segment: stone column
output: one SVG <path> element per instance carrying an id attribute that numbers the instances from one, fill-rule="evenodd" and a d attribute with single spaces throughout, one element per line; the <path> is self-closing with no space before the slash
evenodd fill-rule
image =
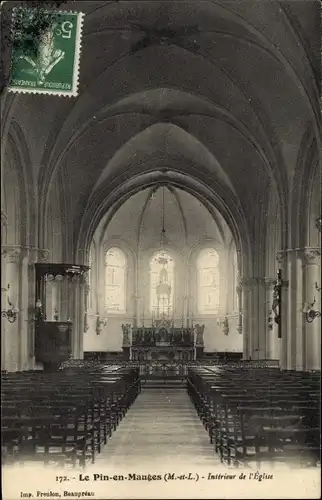
<path id="1" fill-rule="evenodd" d="M 256 321 L 256 341 L 255 352 L 257 352 L 257 359 L 267 359 L 267 351 L 266 347 L 267 343 L 267 330 L 266 311 L 265 307 L 266 295 L 266 285 L 265 278 L 260 277 L 260 278 L 255 279 L 254 286 L 254 293 L 257 299 L 256 304 L 256 309 L 255 313 Z"/>
<path id="2" fill-rule="evenodd" d="M 250 283 L 249 279 L 245 278 L 241 278 L 239 284 L 242 291 L 241 295 L 242 299 L 242 304 L 243 310 L 242 321 L 243 343 L 243 360 L 249 360 L 251 355 L 251 312 L 250 289 Z"/>
<path id="3" fill-rule="evenodd" d="M 183 323 L 185 325 L 187 324 L 188 312 L 188 295 L 186 294 L 183 298 L 183 309 L 182 313 Z M 187 293 L 187 290 L 186 291 Z"/>
<path id="4" fill-rule="evenodd" d="M 287 249 L 287 279 L 289 285 L 287 295 L 287 322 L 286 329 L 283 328 L 283 336 L 285 330 L 285 334 L 286 339 L 282 338 L 282 344 L 287 353 L 286 369 L 297 370 L 301 371 L 305 369 L 305 333 L 303 311 L 303 276 L 302 253 L 301 249 Z"/>
<path id="5" fill-rule="evenodd" d="M 246 314 L 248 317 L 248 327 L 247 331 L 248 341 L 248 358 L 246 359 L 256 360 L 260 359 L 261 351 L 261 347 L 259 333 L 259 304 L 258 287 L 259 279 L 252 277 L 247 277 L 244 283 L 246 287 L 247 291 L 243 301 L 247 310 Z"/>
<path id="6" fill-rule="evenodd" d="M 141 298 L 138 292 L 133 295 L 134 305 L 134 312 L 135 310 L 134 319 L 134 325 L 135 327 L 139 327 L 141 322 L 141 316 L 140 312 L 141 310 L 140 306 Z"/>
<path id="7" fill-rule="evenodd" d="M 105 259 L 103 262 L 102 268 L 104 271 L 98 273 L 97 285 L 96 302 L 96 309 L 98 309 L 94 312 L 97 313 L 101 316 L 104 313 L 105 309 L 105 296 L 106 298 L 105 283 L 106 269 L 107 265 Z M 100 253 L 99 261 L 101 264 L 102 260 L 101 255 Z"/>
<path id="8" fill-rule="evenodd" d="M 276 325 L 276 331 L 275 344 L 277 347 L 277 352 L 279 353 L 280 365 L 281 369 L 285 370 L 289 368 L 289 355 L 291 347 L 290 322 L 290 309 L 289 305 L 290 301 L 288 281 L 290 274 L 290 269 L 288 259 L 288 252 L 285 250 L 279 250 L 276 255 L 278 269 L 282 270 L 282 275 L 283 285 L 281 289 L 281 327 L 280 329 L 282 337 L 278 339 L 278 325 Z"/>
<path id="9" fill-rule="evenodd" d="M 69 317 L 70 313 L 69 308 L 69 287 L 68 280 L 65 276 L 63 278 L 60 285 L 58 285 L 61 292 L 57 295 L 60 295 L 60 302 L 59 319 L 62 321 L 66 321 Z"/>
<path id="10" fill-rule="evenodd" d="M 28 271 L 28 286 L 29 290 L 28 297 L 28 319 L 27 323 L 28 335 L 28 346 L 29 368 L 34 370 L 35 364 L 35 312 L 36 297 L 36 279 L 35 264 L 37 261 L 37 249 L 33 249 L 29 252 Z"/>
<path id="11" fill-rule="evenodd" d="M 193 315 L 193 301 L 191 292 L 189 289 L 189 292 L 187 296 L 186 304 L 187 304 L 186 308 L 187 312 L 186 324 L 190 326 L 188 327 L 191 327 L 191 318 Z"/>
<path id="12" fill-rule="evenodd" d="M 303 254 L 303 268 L 305 284 L 305 301 L 307 304 L 311 304 L 315 301 L 313 308 L 316 311 L 321 312 L 321 290 L 321 250 L 318 248 L 305 248 Z M 321 369 L 321 316 L 316 318 L 309 324 L 306 320 L 304 329 L 305 333 L 305 368 L 308 370 L 316 370 Z"/>
<path id="13" fill-rule="evenodd" d="M 2 246 L 6 241 L 7 225 L 8 225 L 7 216 L 1 208 L 1 311 L 7 310 L 7 284 L 6 271 L 5 252 Z M 1 367 L 4 371 L 6 368 L 6 326 L 7 320 L 3 317 L 1 317 Z M 3 190 L 3 183 L 1 183 L 1 190 Z M 1 169 L 1 177 L 3 172 L 2 173 L 3 169 Z"/>
<path id="14" fill-rule="evenodd" d="M 29 282 L 29 249 L 25 248 L 22 249 L 20 262 L 21 266 L 19 270 L 20 271 L 19 290 L 19 310 L 20 310 L 18 318 L 19 326 L 19 346 L 20 370 L 27 370 L 31 367 L 30 350 L 30 338 L 29 340 L 30 329 L 29 324 L 31 319 L 29 314 L 30 306 L 29 302 L 30 288 L 33 284 Z"/>
<path id="15" fill-rule="evenodd" d="M 1 248 L 1 311 L 6 311 L 8 308 L 7 295 L 8 291 L 7 289 L 8 283 L 7 278 L 5 252 Z M 5 317 L 1 316 L 1 369 L 6 370 L 8 365 L 7 360 L 7 340 L 6 342 L 7 334 L 7 321 Z"/>
<path id="16" fill-rule="evenodd" d="M 77 359 L 83 359 L 84 353 L 84 329 L 85 307 L 86 280 L 86 277 L 80 276 L 77 283 L 73 286 L 75 287 L 74 294 L 75 299 L 74 306 L 73 336 L 75 340 L 74 345 L 73 353 L 73 357 Z"/>
<path id="17" fill-rule="evenodd" d="M 240 284 L 242 288 L 243 319 L 242 323 L 243 339 L 243 358 L 246 359 L 257 360 L 266 358 L 266 345 L 265 304 L 265 282 L 264 278 L 259 278 L 249 277 L 241 279 Z"/>
<path id="18" fill-rule="evenodd" d="M 8 221 L 6 213 L 1 208 L 1 245 L 5 244 L 6 242 L 7 233 Z"/>
<path id="19" fill-rule="evenodd" d="M 4 319 L 5 329 L 6 330 L 1 334 L 6 336 L 4 340 L 5 350 L 4 356 L 5 362 L 5 369 L 9 371 L 16 371 L 21 369 L 21 355 L 20 351 L 21 331 L 22 326 L 20 316 L 21 312 L 20 310 L 21 306 L 19 300 L 20 296 L 21 276 L 21 255 L 22 257 L 21 247 L 17 245 L 6 245 L 1 247 L 5 257 L 4 265 L 6 281 L 10 289 L 5 292 L 6 296 L 4 307 L 4 311 L 9 308 L 8 298 L 15 307 L 19 309 L 18 317 L 14 323 L 10 323 L 7 319 Z"/>
<path id="20" fill-rule="evenodd" d="M 237 301 L 238 318 L 237 323 L 237 332 L 240 334 L 244 333 L 243 332 L 243 324 L 242 326 L 243 318 L 243 311 L 242 292 L 242 286 L 239 284 L 237 287 L 236 285 Z"/>
<path id="21" fill-rule="evenodd" d="M 37 262 L 40 263 L 46 263 L 49 261 L 50 255 L 50 251 L 47 249 L 38 249 L 37 254 Z M 47 318 L 47 310 L 45 302 L 43 305 L 42 303 L 42 311 L 45 319 L 51 320 L 53 318 Z M 35 297 L 35 299 L 36 301 L 42 297 Z"/>
<path id="22" fill-rule="evenodd" d="M 273 289 L 276 282 L 276 278 L 270 277 L 264 277 L 266 295 L 265 300 L 265 319 L 266 341 L 266 359 L 279 359 L 279 353 L 276 347 L 277 330 L 277 326 L 273 318 L 274 315 L 271 313 L 273 300 Z M 271 317 L 271 322 L 268 321 Z"/>
<path id="23" fill-rule="evenodd" d="M 87 282 L 84 286 L 84 333 L 86 333 L 89 329 L 88 317 L 89 303 L 89 299 L 91 291 L 91 285 L 88 283 Z"/>

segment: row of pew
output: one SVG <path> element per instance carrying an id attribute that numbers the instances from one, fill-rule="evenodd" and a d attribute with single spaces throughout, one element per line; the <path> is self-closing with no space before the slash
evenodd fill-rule
<path id="1" fill-rule="evenodd" d="M 36 372 L 2 373 L 2 397 L 1 404 L 2 412 L 1 425 L 2 447 L 2 460 L 4 465 L 29 461 L 40 461 L 47 465 L 52 464 L 84 467 L 88 461 L 94 463 L 96 455 L 107 441 L 141 390 L 139 374 L 137 369 L 114 366 L 97 365 L 90 367 L 74 367 L 52 373 Z"/>
<path id="2" fill-rule="evenodd" d="M 320 465 L 320 373 L 308 372 L 284 371 L 274 368 L 249 368 L 222 366 L 201 366 L 189 368 L 187 380 L 188 393 L 209 435 L 210 440 L 221 461 L 229 466 L 255 467 L 282 462 L 287 465 L 304 467 Z"/>

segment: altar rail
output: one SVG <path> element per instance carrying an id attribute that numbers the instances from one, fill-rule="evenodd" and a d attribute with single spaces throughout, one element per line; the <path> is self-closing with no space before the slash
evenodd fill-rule
<path id="1" fill-rule="evenodd" d="M 60 370 L 76 367 L 102 367 L 110 366 L 111 368 L 120 369 L 124 367 L 139 368 L 139 372 L 141 376 L 145 376 L 147 374 L 153 375 L 155 373 L 166 374 L 164 373 L 172 374 L 177 376 L 186 375 L 190 367 L 199 366 L 207 367 L 218 366 L 231 366 L 239 367 L 242 369 L 253 368 L 279 368 L 279 360 L 243 360 L 236 362 L 225 362 L 222 360 L 195 360 L 188 363 L 172 361 L 165 362 L 151 361 L 128 361 L 122 360 L 108 361 L 76 359 L 71 359 L 61 364 Z"/>

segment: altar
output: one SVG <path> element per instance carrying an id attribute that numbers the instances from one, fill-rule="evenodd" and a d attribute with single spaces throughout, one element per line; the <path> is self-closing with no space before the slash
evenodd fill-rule
<path id="1" fill-rule="evenodd" d="M 132 328 L 131 324 L 122 325 L 123 331 L 123 351 L 126 358 L 135 361 L 143 362 L 148 361 L 169 362 L 167 361 L 184 362 L 193 361 L 203 344 L 201 337 L 201 331 L 204 327 L 197 325 L 194 327 L 175 327 L 171 321 L 163 320 L 149 327 L 142 326 Z"/>
<path id="2" fill-rule="evenodd" d="M 131 359 L 134 361 L 173 361 L 186 362 L 191 361 L 195 359 L 195 351 L 194 347 L 187 347 L 172 345 L 164 345 L 146 346 L 131 346 Z"/>

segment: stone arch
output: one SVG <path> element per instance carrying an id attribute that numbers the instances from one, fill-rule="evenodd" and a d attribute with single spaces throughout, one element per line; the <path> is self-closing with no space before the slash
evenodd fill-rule
<path id="1" fill-rule="evenodd" d="M 307 195 L 308 199 L 307 206 L 306 226 L 307 230 L 306 234 L 305 245 L 309 247 L 316 247 L 320 246 L 321 237 L 319 232 L 321 232 L 321 226 L 317 219 L 321 219 L 321 194 L 322 176 L 321 165 L 316 156 L 313 159 L 313 163 L 310 176 Z"/>
<path id="2" fill-rule="evenodd" d="M 292 197 L 290 201 L 290 209 L 289 218 L 290 230 L 289 243 L 290 248 L 301 248 L 307 244 L 306 224 L 308 220 L 309 207 L 312 194 L 312 188 L 319 163 L 317 144 L 312 127 L 310 124 L 303 135 L 299 150 L 296 168 L 293 176 Z"/>
<path id="3" fill-rule="evenodd" d="M 24 133 L 16 121 L 12 121 L 8 137 L 6 151 L 10 156 L 10 173 L 4 161 L 4 177 L 9 177 L 3 181 L 3 185 L 5 200 L 9 190 L 15 191 L 9 195 L 11 199 L 7 201 L 10 205 L 15 207 L 14 221 L 12 215 L 7 213 L 8 219 L 8 232 L 13 225 L 18 226 L 15 230 L 15 243 L 25 246 L 35 247 L 37 240 L 37 229 L 36 206 L 35 204 L 36 196 L 31 161 L 27 144 Z"/>
<path id="4" fill-rule="evenodd" d="M 251 248 L 249 238 L 247 225 L 242 213 L 236 201 L 231 198 L 229 199 L 230 203 L 222 200 L 218 193 L 198 180 L 172 172 L 168 175 L 159 171 L 152 174 L 143 175 L 139 175 L 125 182 L 109 193 L 105 191 L 105 195 L 102 199 L 102 203 L 86 213 L 84 218 L 79 236 L 78 243 L 78 248 L 87 248 L 94 232 L 100 220 L 106 211 L 110 208 L 110 217 L 122 204 L 130 196 L 144 187 L 151 186 L 161 182 L 173 184 L 188 192 L 200 200 L 208 209 L 211 213 L 216 209 L 221 212 L 235 238 L 237 250 L 243 258 L 240 262 L 243 272 L 249 273 L 251 258 Z M 229 196 L 226 190 L 226 196 Z"/>

